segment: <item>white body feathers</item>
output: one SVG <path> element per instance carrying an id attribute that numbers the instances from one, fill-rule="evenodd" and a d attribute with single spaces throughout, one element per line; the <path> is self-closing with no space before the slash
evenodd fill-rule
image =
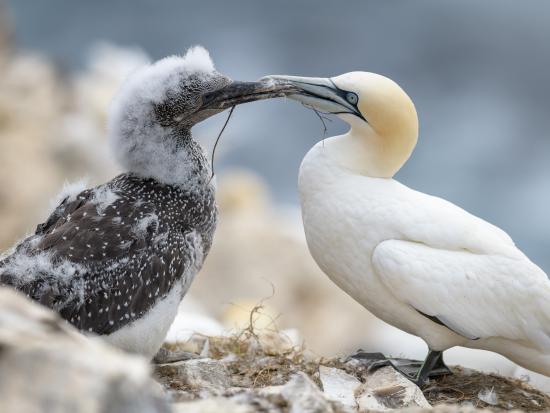
<path id="1" fill-rule="evenodd" d="M 148 358 L 153 358 L 162 344 L 170 327 L 176 316 L 179 305 L 183 297 L 184 291 L 181 284 L 173 287 L 169 294 L 163 299 L 159 301 L 141 318 L 125 326 L 111 334 L 101 337 L 111 345 L 129 352 L 140 354 Z"/>
<path id="2" fill-rule="evenodd" d="M 458 345 L 495 351 L 532 370 L 550 375 L 550 283 L 545 273 L 524 255 L 505 232 L 444 200 L 412 190 L 390 178 L 373 178 L 359 174 L 341 165 L 328 153 L 334 141 L 346 139 L 346 136 L 331 138 L 311 149 L 302 162 L 299 181 L 303 219 L 309 249 L 320 267 L 336 284 L 375 315 L 392 325 L 424 339 L 432 350 L 443 350 Z M 418 312 L 436 317 L 448 327 L 442 326 Z"/>

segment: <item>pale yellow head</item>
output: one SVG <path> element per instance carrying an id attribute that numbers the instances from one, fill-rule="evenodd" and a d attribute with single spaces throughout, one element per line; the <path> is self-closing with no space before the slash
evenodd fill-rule
<path id="1" fill-rule="evenodd" d="M 288 97 L 302 102 L 319 110 L 336 114 L 351 126 L 350 132 L 342 136 L 331 138 L 326 141 L 327 152 L 341 165 L 355 173 L 373 177 L 390 178 L 400 169 L 410 156 L 416 144 L 418 136 L 418 118 L 413 102 L 400 86 L 390 79 L 377 74 L 366 72 L 352 72 L 331 78 L 308 78 L 285 76 L 275 76 L 269 77 L 282 82 L 290 82 L 301 91 Z"/>

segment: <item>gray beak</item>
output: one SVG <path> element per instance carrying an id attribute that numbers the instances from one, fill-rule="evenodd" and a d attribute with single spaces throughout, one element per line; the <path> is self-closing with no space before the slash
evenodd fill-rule
<path id="1" fill-rule="evenodd" d="M 315 78 L 280 75 L 272 75 L 261 78 L 261 81 L 270 81 L 278 86 L 288 98 L 295 100 L 323 112 L 334 114 L 352 114 L 364 120 L 365 120 L 357 106 L 358 100 L 358 96 L 353 92 L 343 90 L 337 87 L 333 81 L 329 78 Z"/>
<path id="2" fill-rule="evenodd" d="M 282 97 L 293 93 L 297 93 L 298 89 L 290 83 L 274 81 L 265 78 L 255 82 L 247 82 L 235 81 L 224 87 L 203 95 L 203 101 L 200 110 L 212 110 L 217 111 L 224 110 L 233 106 L 258 100 Z"/>

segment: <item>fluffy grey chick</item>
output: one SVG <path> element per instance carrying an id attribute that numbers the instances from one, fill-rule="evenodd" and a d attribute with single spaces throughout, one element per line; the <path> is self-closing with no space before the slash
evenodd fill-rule
<path id="1" fill-rule="evenodd" d="M 175 316 L 178 306 L 203 262 L 211 246 L 217 214 L 209 164 L 202 148 L 192 137 L 191 128 L 197 123 L 235 104 L 281 95 L 281 87 L 267 82 L 235 82 L 215 70 L 207 51 L 200 47 L 194 47 L 184 57 L 170 56 L 133 73 L 123 85 L 114 100 L 109 113 L 109 137 L 114 154 L 126 172 L 95 188 L 68 191 L 48 219 L 37 227 L 36 232 L 21 242 L 0 259 L 0 284 L 11 286 L 59 313 L 69 322 L 84 332 L 97 334 L 119 348 L 151 357 L 158 351 Z"/>

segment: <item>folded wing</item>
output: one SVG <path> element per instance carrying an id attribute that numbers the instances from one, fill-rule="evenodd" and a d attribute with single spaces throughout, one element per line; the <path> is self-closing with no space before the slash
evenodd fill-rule
<path id="1" fill-rule="evenodd" d="M 458 334 L 471 339 L 496 336 L 516 340 L 529 340 L 542 349 L 550 349 L 550 282 L 543 271 L 521 254 L 511 257 L 496 255 L 477 254 L 466 250 L 450 250 L 435 248 L 423 243 L 401 240 L 388 240 L 379 244 L 373 253 L 372 260 L 376 272 L 382 281 L 399 300 L 408 304 L 425 315 L 434 318 Z"/>

